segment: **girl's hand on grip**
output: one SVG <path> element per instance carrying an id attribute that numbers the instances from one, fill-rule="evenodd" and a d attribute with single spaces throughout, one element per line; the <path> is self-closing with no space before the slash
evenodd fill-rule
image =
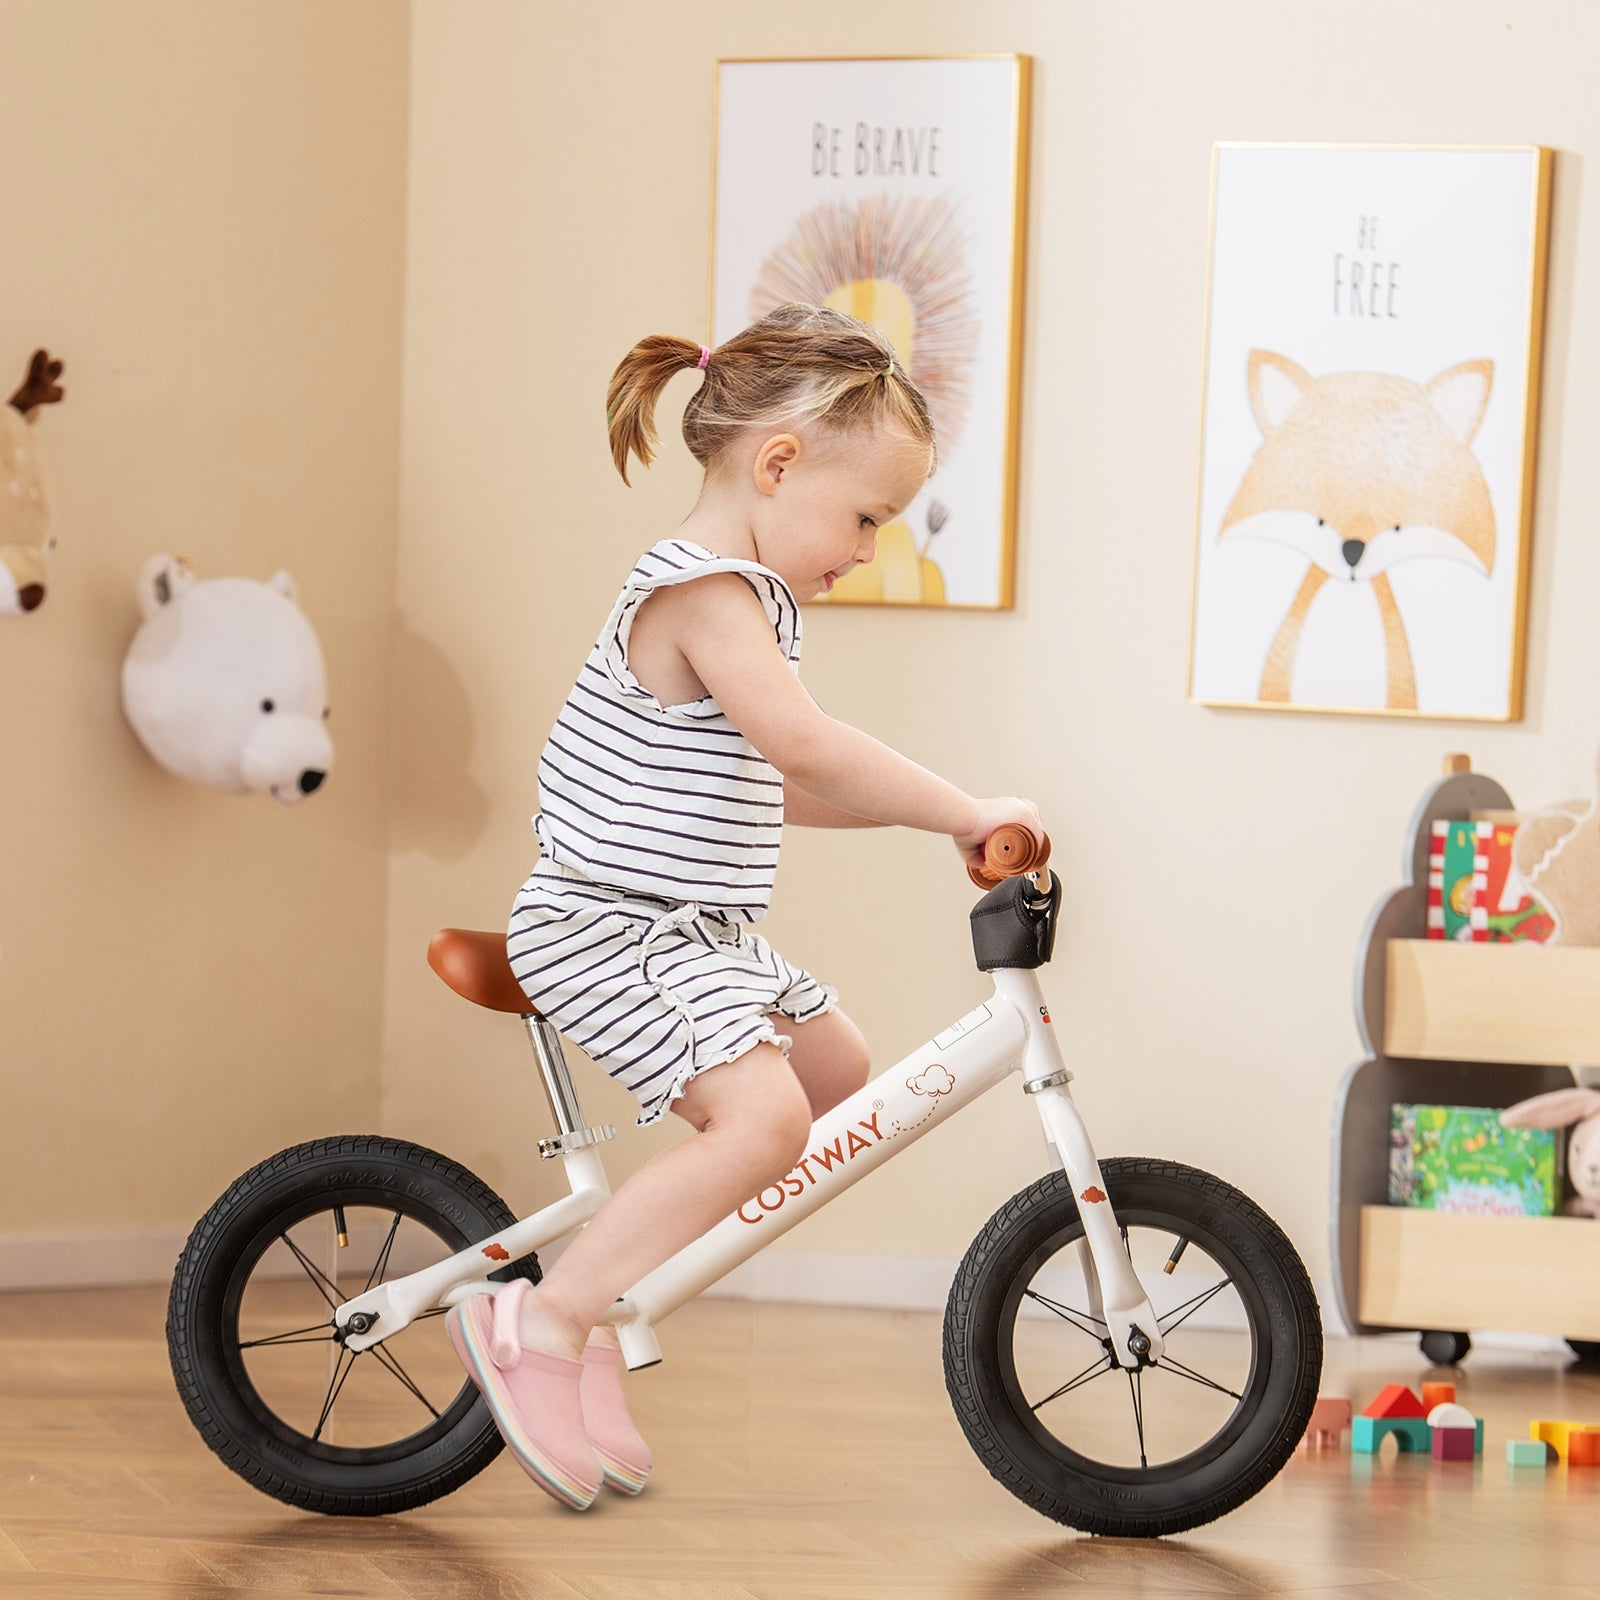
<path id="1" fill-rule="evenodd" d="M 953 836 L 955 845 L 968 869 L 984 866 L 984 847 L 991 833 L 1004 824 L 1013 823 L 1027 828 L 1037 841 L 1042 842 L 1045 835 L 1037 807 L 1031 801 L 1015 797 L 998 797 L 976 801 L 977 817 L 971 831 Z"/>

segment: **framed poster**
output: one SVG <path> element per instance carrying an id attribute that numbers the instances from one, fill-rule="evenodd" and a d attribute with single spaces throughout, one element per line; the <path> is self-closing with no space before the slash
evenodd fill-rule
<path id="1" fill-rule="evenodd" d="M 938 470 L 901 518 L 880 530 L 876 561 L 847 574 L 819 604 L 899 604 L 1009 609 L 1013 597 L 1029 57 L 1012 55 L 949 58 L 728 60 L 718 62 L 710 342 L 713 348 L 783 302 L 825 304 L 867 320 L 885 334 L 929 403 L 937 438 Z"/>
<path id="2" fill-rule="evenodd" d="M 1215 150 L 1190 698 L 1206 704 L 1492 720 L 1520 718 L 1551 153 L 1540 147 L 1392 147 L 1220 144 Z"/>

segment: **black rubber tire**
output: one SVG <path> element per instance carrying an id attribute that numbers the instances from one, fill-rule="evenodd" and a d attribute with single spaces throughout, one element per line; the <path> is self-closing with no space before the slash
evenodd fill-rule
<path id="1" fill-rule="evenodd" d="M 1438 1366 L 1454 1366 L 1464 1359 L 1471 1349 L 1471 1339 L 1467 1333 L 1441 1330 L 1425 1330 L 1419 1336 L 1419 1348 L 1431 1364 Z"/>
<path id="2" fill-rule="evenodd" d="M 1566 1339 L 1566 1342 L 1576 1358 L 1580 1361 L 1587 1363 L 1600 1362 L 1600 1340 Z"/>
<path id="3" fill-rule="evenodd" d="M 1197 1169 L 1162 1160 L 1123 1158 L 1102 1162 L 1103 1184 L 1121 1224 L 1164 1217 L 1182 1219 L 1188 1234 L 1228 1269 L 1245 1309 L 1252 1339 L 1250 1375 L 1232 1415 L 1210 1440 L 1174 1461 L 1146 1468 L 1106 1466 L 1074 1452 L 1035 1422 L 1016 1382 L 1011 1342 L 1016 1308 L 1040 1264 L 1083 1235 L 1077 1202 L 1064 1172 L 1053 1172 L 1017 1194 L 989 1220 L 961 1262 L 948 1299 L 944 1328 L 945 1380 L 958 1420 L 981 1461 L 1002 1486 L 1047 1517 L 1092 1534 L 1151 1538 L 1207 1524 L 1251 1498 L 1280 1471 L 1304 1434 L 1317 1394 L 1324 1348 L 1319 1307 L 1305 1267 L 1282 1230 L 1242 1192 Z"/>
<path id="4" fill-rule="evenodd" d="M 487 1466 L 504 1446 L 486 1407 L 469 1378 L 429 1427 L 381 1450 L 320 1446 L 272 1411 L 248 1376 L 239 1346 L 238 1308 L 251 1273 L 275 1238 L 298 1221 L 338 1207 L 376 1206 L 402 1213 L 438 1236 L 453 1252 L 501 1230 L 517 1220 L 503 1200 L 471 1172 L 437 1152 L 400 1140 L 370 1135 L 344 1135 L 312 1141 L 281 1151 L 239 1177 L 197 1222 L 180 1256 L 169 1299 L 166 1329 L 170 1361 L 179 1395 L 202 1438 L 226 1465 L 262 1492 L 297 1507 L 335 1515 L 377 1516 L 421 1506 L 451 1492 Z M 493 1280 L 539 1279 L 537 1258 L 531 1253 L 492 1273 Z"/>

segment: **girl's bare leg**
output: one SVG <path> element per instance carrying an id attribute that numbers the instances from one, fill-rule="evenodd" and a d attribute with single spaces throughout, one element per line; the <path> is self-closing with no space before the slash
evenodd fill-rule
<path id="1" fill-rule="evenodd" d="M 811 1122 L 864 1085 L 870 1072 L 867 1045 L 855 1025 L 841 1012 L 836 1010 L 802 1024 L 776 1013 L 772 1018 L 777 1028 L 794 1040 L 787 1063 L 806 1094 Z M 714 1217 L 713 1224 L 774 1178 L 772 1172 L 753 1181 L 745 1192 L 731 1198 Z M 618 1340 L 612 1327 L 602 1324 L 593 1328 L 589 1338 L 614 1345 Z M 691 1094 L 672 1108 L 688 1114 L 691 1099 L 698 1098 L 702 1078 L 691 1084 Z M 544 1285 L 556 1278 L 557 1269 L 553 1268 Z M 623 1289 L 644 1274 L 640 1270 Z M 785 1173 L 793 1166 L 792 1160 L 782 1167 Z M 567 1254 L 578 1247 L 576 1241 Z M 595 1225 L 591 1222 L 584 1235 Z"/>
<path id="2" fill-rule="evenodd" d="M 576 1358 L 598 1319 L 628 1287 L 728 1215 L 738 1204 L 788 1172 L 802 1153 L 813 1115 L 805 1089 L 778 1047 L 764 1042 L 733 1062 L 717 1066 L 692 1079 L 672 1110 L 694 1124 L 698 1134 L 659 1151 L 623 1184 L 584 1227 L 523 1306 L 521 1337 L 530 1348 Z"/>
<path id="3" fill-rule="evenodd" d="M 804 1023 L 795 1023 L 778 1013 L 771 1018 L 780 1031 L 794 1040 L 788 1062 L 807 1094 L 813 1121 L 863 1087 L 871 1071 L 868 1047 L 857 1026 L 841 1011 L 835 1010 Z"/>

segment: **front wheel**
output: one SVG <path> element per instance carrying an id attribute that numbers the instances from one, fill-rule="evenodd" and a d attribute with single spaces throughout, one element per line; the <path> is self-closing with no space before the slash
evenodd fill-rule
<path id="1" fill-rule="evenodd" d="M 1209 1522 L 1242 1504 L 1277 1475 L 1302 1437 L 1318 1394 L 1323 1342 L 1318 1304 L 1305 1267 L 1282 1230 L 1244 1194 L 1207 1173 L 1168 1161 L 1124 1158 L 1102 1163 L 1103 1181 L 1136 1270 L 1158 1315 L 1165 1353 L 1135 1372 L 1116 1365 L 1104 1321 L 1092 1316 L 1080 1260 L 1088 1252 L 1077 1201 L 1064 1173 L 1052 1173 L 1016 1195 L 991 1218 L 964 1257 L 950 1292 L 943 1328 L 946 1384 L 960 1424 L 985 1466 L 1002 1485 L 1047 1517 L 1090 1533 L 1138 1538 L 1175 1533 Z"/>

